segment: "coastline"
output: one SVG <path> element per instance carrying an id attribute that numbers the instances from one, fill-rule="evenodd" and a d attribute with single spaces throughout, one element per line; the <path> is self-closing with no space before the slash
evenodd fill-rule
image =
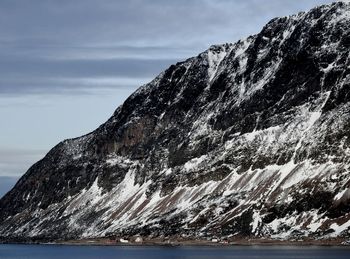
<path id="1" fill-rule="evenodd" d="M 68 245 L 89 246 L 162 246 L 166 247 L 187 246 L 201 246 L 220 247 L 243 246 L 301 246 L 305 247 L 318 246 L 333 246 L 350 247 L 349 239 L 343 238 L 338 238 L 323 240 L 308 239 L 300 240 L 288 240 L 266 239 L 255 239 L 243 238 L 230 240 L 227 242 L 223 242 L 221 241 L 215 242 L 208 240 L 196 240 L 190 239 L 174 240 L 170 239 L 166 240 L 158 239 L 153 239 L 145 240 L 142 242 L 132 242 L 124 243 L 103 238 L 98 239 L 90 239 L 72 240 L 58 241 L 47 243 L 38 243 L 41 244 Z"/>
<path id="2" fill-rule="evenodd" d="M 176 236 L 154 238 L 137 236 L 124 237 L 120 236 L 115 236 L 111 237 L 101 237 L 77 239 L 66 239 L 38 238 L 4 237 L 0 237 L 0 244 L 47 245 L 87 246 L 160 246 L 169 247 L 198 246 L 221 247 L 248 246 L 289 246 L 302 247 L 323 246 L 350 247 L 350 238 L 346 237 L 338 237 L 323 239 L 319 239 L 308 237 L 303 237 L 292 239 L 278 239 L 263 237 L 258 238 L 254 237 L 244 237 L 240 236 L 217 238 L 195 238 Z"/>

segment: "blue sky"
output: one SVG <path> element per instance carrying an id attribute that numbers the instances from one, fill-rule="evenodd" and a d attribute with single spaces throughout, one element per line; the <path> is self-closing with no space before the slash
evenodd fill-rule
<path id="1" fill-rule="evenodd" d="M 171 64 L 197 54 L 213 44 L 231 42 L 259 32 L 264 24 L 274 17 L 283 16 L 310 9 L 314 6 L 332 2 L 325 0 L 201 0 L 130 0 L 126 1 L 106 0 L 36 0 L 32 1 L 20 0 L 1 0 L 0 5 L 0 115 L 1 122 L 0 133 L 0 196 L 4 194 L 33 163 L 43 157 L 49 149 L 63 139 L 75 137 L 91 131 L 106 120 L 121 103 L 139 86 L 146 83 Z"/>

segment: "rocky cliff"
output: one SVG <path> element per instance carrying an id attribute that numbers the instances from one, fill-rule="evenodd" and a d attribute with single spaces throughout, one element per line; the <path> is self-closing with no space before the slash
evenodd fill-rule
<path id="1" fill-rule="evenodd" d="M 208 236 L 249 236 L 290 239 L 297 237 L 326 238 L 350 235 L 350 177 L 349 170 L 350 148 L 350 4 L 338 3 L 314 8 L 309 12 L 271 20 L 258 34 L 232 44 L 215 45 L 197 56 L 171 66 L 148 84 L 141 87 L 120 106 L 109 120 L 93 132 L 84 136 L 59 143 L 40 161 L 33 165 L 10 192 L 0 200 L 0 236 L 4 239 L 61 239 L 108 236 L 112 235 L 173 236 L 180 235 L 195 238 L 204 238 Z"/>

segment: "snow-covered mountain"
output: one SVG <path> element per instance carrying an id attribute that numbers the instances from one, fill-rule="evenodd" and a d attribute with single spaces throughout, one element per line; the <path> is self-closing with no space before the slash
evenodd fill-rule
<path id="1" fill-rule="evenodd" d="M 350 235 L 350 175 L 349 170 L 350 148 L 350 5 L 339 2 L 313 9 L 309 12 L 271 20 L 258 34 L 232 44 L 215 45 L 197 56 L 171 66 L 148 84 L 141 87 L 124 102 L 107 122 L 90 134 L 61 142 L 40 161 L 33 165 L 10 192 L 0 200 L 0 236 L 4 239 L 51 239 L 97 237 L 112 235 L 173 236 L 201 237 L 234 235 L 292 239 L 296 237 L 325 238 Z"/>

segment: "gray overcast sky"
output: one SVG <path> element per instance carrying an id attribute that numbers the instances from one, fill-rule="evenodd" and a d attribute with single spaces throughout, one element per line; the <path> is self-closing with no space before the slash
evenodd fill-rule
<path id="1" fill-rule="evenodd" d="M 63 139 L 79 136 L 92 130 L 105 121 L 123 101 L 130 94 L 140 85 L 146 83 L 172 63 L 197 54 L 213 44 L 231 42 L 259 32 L 264 24 L 276 16 L 283 16 L 307 10 L 317 5 L 333 2 L 325 0 L 172 0 L 130 0 L 126 1 L 110 0 L 21 0 L 1 0 L 0 5 L 0 116 L 2 123 L 0 129 L 0 197 L 31 164 L 41 158 L 52 147 Z"/>

